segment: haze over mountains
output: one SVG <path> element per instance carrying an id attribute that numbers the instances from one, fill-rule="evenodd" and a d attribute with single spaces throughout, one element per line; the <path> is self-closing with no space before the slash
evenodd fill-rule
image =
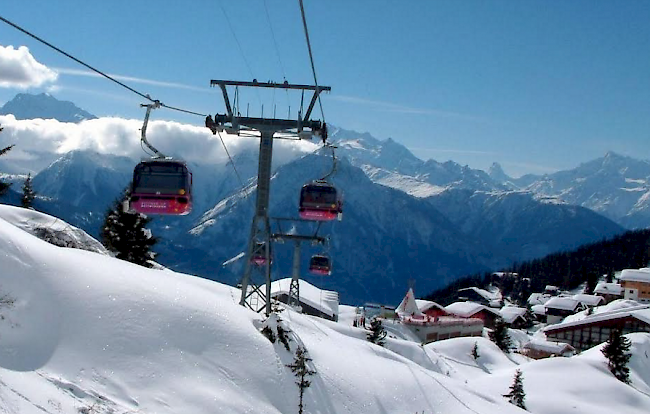
<path id="1" fill-rule="evenodd" d="M 524 260 L 575 247 L 623 232 L 627 228 L 647 227 L 650 223 L 649 191 L 650 163 L 609 153 L 604 157 L 571 170 L 543 176 L 508 177 L 497 163 L 487 173 L 452 162 L 421 161 L 395 140 L 378 140 L 368 135 L 332 127 L 330 139 L 338 145 L 336 171 L 332 181 L 344 192 L 344 217 L 341 222 L 325 223 L 318 233 L 332 238 L 328 252 L 335 260 L 332 278 L 313 277 L 305 273 L 305 279 L 325 288 L 339 291 L 345 304 L 377 301 L 396 304 L 403 295 L 410 277 L 416 280 L 416 289 L 424 294 L 467 273 L 497 269 L 518 260 Z M 156 217 L 152 222 L 154 234 L 161 238 L 159 262 L 175 269 L 232 284 L 239 282 L 242 260 L 224 267 L 220 264 L 244 250 L 250 227 L 255 196 L 254 187 L 243 192 L 231 166 L 225 162 L 209 163 L 189 163 L 194 173 L 195 208 L 191 215 L 184 217 Z M 35 190 L 44 198 L 38 200 L 36 208 L 61 217 L 94 235 L 98 234 L 105 210 L 129 182 L 135 159 L 85 150 L 65 153 L 44 169 L 33 165 Z M 297 201 L 300 188 L 307 181 L 321 177 L 332 169 L 332 160 L 330 151 L 321 150 L 311 154 L 297 151 L 275 168 L 271 197 L 271 216 L 297 218 Z M 234 154 L 234 161 L 244 185 L 253 185 L 257 167 L 257 152 L 247 148 Z M 274 275 L 279 278 L 290 274 L 292 245 L 280 244 L 275 247 Z M 5 132 L 20 148 L 20 136 L 13 135 L 11 122 L 2 121 L 6 131 L 0 134 L 0 144 L 6 144 Z M 286 224 L 284 230 L 315 232 L 315 225 Z M 302 265 L 305 270 L 309 255 L 321 251 L 314 247 L 304 247 Z M 14 162 L 9 154 L 0 160 L 0 172 Z M 13 106 L 17 112 L 26 113 L 18 106 Z M 41 160 L 44 155 L 34 155 L 34 160 Z M 23 160 L 21 166 L 31 165 Z"/>

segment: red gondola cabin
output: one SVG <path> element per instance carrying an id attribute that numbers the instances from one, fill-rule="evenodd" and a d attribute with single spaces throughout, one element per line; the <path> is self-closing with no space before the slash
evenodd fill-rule
<path id="1" fill-rule="evenodd" d="M 184 162 L 171 160 L 147 160 L 141 162 L 135 167 L 134 171 L 129 208 L 140 213 L 156 215 L 185 215 L 191 212 L 192 206 L 192 175 Z"/>
<path id="2" fill-rule="evenodd" d="M 309 271 L 314 274 L 325 275 L 331 275 L 331 261 L 329 257 L 322 255 L 315 255 L 311 257 L 310 262 Z"/>
<path id="3" fill-rule="evenodd" d="M 302 219 L 320 221 L 327 221 L 336 219 L 341 217 L 342 213 L 342 202 L 340 194 L 334 186 L 326 182 L 320 181 L 314 181 L 303 186 L 300 194 L 299 214 Z"/>

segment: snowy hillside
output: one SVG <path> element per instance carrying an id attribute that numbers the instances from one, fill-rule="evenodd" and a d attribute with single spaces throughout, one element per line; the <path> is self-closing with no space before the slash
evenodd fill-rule
<path id="1" fill-rule="evenodd" d="M 9 414 L 56 413 L 297 413 L 298 395 L 295 378 L 285 365 L 291 363 L 298 344 L 306 347 L 315 373 L 304 396 L 305 413 L 517 413 L 522 412 L 504 399 L 516 368 L 521 369 L 530 413 L 644 413 L 650 411 L 650 367 L 646 355 L 650 348 L 650 334 L 630 334 L 635 352 L 631 362 L 632 387 L 614 380 L 598 350 L 589 351 L 578 357 L 529 362 L 521 356 L 503 354 L 484 338 L 459 338 L 423 346 L 407 340 L 389 338 L 385 349 L 366 342 L 365 331 L 346 322 L 335 323 L 285 310 L 281 315 L 285 327 L 291 330 L 290 353 L 281 344 L 272 344 L 260 332 L 263 317 L 237 305 L 238 291 L 234 288 L 172 271 L 146 269 L 101 254 L 49 245 L 0 217 L 0 401 L 1 411 Z M 29 211 L 15 209 L 10 221 L 28 221 Z M 470 355 L 473 344 L 477 343 L 480 356 L 475 362 Z"/>

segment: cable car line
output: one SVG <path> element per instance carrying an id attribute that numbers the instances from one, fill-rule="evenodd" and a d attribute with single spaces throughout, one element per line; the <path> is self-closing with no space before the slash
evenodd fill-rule
<path id="1" fill-rule="evenodd" d="M 143 98 L 152 102 L 159 102 L 160 106 L 172 110 L 176 111 L 204 117 L 208 115 L 192 111 L 187 110 L 180 108 L 166 105 L 152 98 L 147 94 L 142 93 L 120 81 L 88 64 L 73 56 L 43 39 L 16 24 L 1 16 L 0 15 L 0 20 L 47 46 L 61 54 L 69 58 L 94 72 Z"/>
<path id="2" fill-rule="evenodd" d="M 314 81 L 316 88 L 318 88 L 318 84 L 313 56 L 308 30 L 305 13 L 304 9 L 303 0 L 299 0 L 299 2 L 301 13 L 304 30 L 308 49 Z M 321 98 L 319 93 L 318 99 L 322 117 L 323 124 L 325 124 L 325 117 L 322 104 Z"/>

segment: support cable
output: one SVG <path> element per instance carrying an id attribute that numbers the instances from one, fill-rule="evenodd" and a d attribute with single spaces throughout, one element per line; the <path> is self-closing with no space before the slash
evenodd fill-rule
<path id="1" fill-rule="evenodd" d="M 314 81 L 316 88 L 317 92 L 321 92 L 318 89 L 318 85 L 315 66 L 313 56 L 308 30 L 305 13 L 304 9 L 303 0 L 299 0 L 299 2 L 304 30 L 308 49 Z M 321 100 L 320 93 L 318 93 L 318 99 L 322 117 L 323 119 L 323 124 L 325 124 L 325 117 Z"/>
<path id="2" fill-rule="evenodd" d="M 218 130 L 217 133 L 222 144 L 231 164 L 240 184 L 243 192 L 246 188 L 241 177 L 237 169 L 236 168 L 234 161 L 230 154 L 222 137 L 220 132 Z"/>
<path id="3" fill-rule="evenodd" d="M 103 72 L 73 56 L 34 34 L 21 27 L 5 18 L 0 15 L 0 20 L 47 46 L 61 54 L 71 59 L 94 72 L 111 81 L 143 98 L 155 103 L 157 100 L 152 99 L 149 95 L 142 93 L 120 81 Z M 160 103 L 160 106 L 176 111 L 182 112 L 203 117 L 207 116 L 207 115 L 167 105 Z"/>

